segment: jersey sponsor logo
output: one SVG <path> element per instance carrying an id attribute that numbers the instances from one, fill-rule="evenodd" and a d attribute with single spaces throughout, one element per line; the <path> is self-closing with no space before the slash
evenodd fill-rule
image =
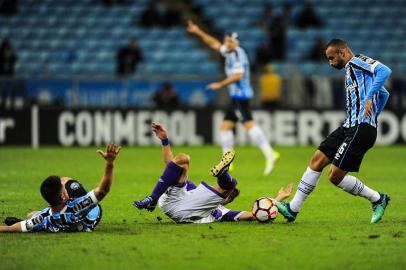
<path id="1" fill-rule="evenodd" d="M 26 221 L 26 227 L 28 231 L 31 231 L 34 227 L 42 222 L 43 222 L 44 218 L 44 216 L 40 215 L 39 216 L 29 219 L 31 220 Z"/>
<path id="2" fill-rule="evenodd" d="M 74 212 L 78 212 L 90 205 L 92 204 L 92 200 L 89 196 L 89 198 L 87 198 L 81 202 L 77 204 L 73 207 Z"/>
<path id="3" fill-rule="evenodd" d="M 40 223 L 44 220 L 44 217 L 41 215 L 40 215 L 36 217 L 31 219 L 32 225 L 34 226 Z"/>
<path id="4" fill-rule="evenodd" d="M 372 64 L 376 62 L 377 61 L 373 59 L 365 56 L 360 55 L 362 56 L 357 57 L 368 64 Z"/>
<path id="5" fill-rule="evenodd" d="M 344 142 L 339 148 L 334 158 L 337 160 L 339 160 L 341 156 L 344 152 L 346 147 L 347 147 L 348 144 Z"/>

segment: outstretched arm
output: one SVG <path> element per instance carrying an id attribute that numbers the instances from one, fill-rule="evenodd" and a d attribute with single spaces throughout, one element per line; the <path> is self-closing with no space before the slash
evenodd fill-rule
<path id="1" fill-rule="evenodd" d="M 152 130 L 159 139 L 161 140 L 162 144 L 162 152 L 165 165 L 166 164 L 168 164 L 173 158 L 173 153 L 172 153 L 168 138 L 167 131 L 160 123 L 152 122 L 151 129 L 152 127 Z"/>
<path id="2" fill-rule="evenodd" d="M 220 49 L 221 43 L 220 41 L 201 30 L 199 27 L 190 20 L 189 19 L 188 24 L 187 31 L 190 33 L 195 35 L 202 39 L 203 41 L 213 49 L 219 51 Z"/>
<path id="3" fill-rule="evenodd" d="M 101 155 L 105 160 L 106 161 L 104 174 L 98 186 L 94 191 L 96 197 L 98 201 L 101 201 L 107 194 L 110 190 L 110 188 L 112 184 L 113 175 L 114 161 L 117 156 L 118 155 L 121 148 L 121 147 L 118 146 L 114 144 L 109 144 L 106 146 L 106 150 L 104 153 L 101 149 L 96 152 Z"/>
<path id="4" fill-rule="evenodd" d="M 290 196 L 292 192 L 293 187 L 293 183 L 289 183 L 287 187 L 285 188 L 281 187 L 281 188 L 278 193 L 275 199 L 275 200 L 279 202 L 284 200 Z"/>
<path id="5" fill-rule="evenodd" d="M 18 222 L 16 223 L 11 226 L 0 226 L 0 233 L 7 232 L 22 232 L 21 226 L 21 222 Z"/>

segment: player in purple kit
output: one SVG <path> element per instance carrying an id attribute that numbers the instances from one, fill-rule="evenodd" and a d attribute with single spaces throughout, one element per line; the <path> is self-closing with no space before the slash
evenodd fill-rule
<path id="1" fill-rule="evenodd" d="M 162 175 L 159 179 L 151 194 L 142 200 L 137 200 L 132 203 L 139 209 L 146 209 L 152 212 L 158 204 L 164 213 L 177 223 L 206 223 L 218 221 L 250 221 L 255 219 L 250 211 L 233 211 L 223 206 L 234 200 L 239 194 L 239 190 L 237 187 L 237 181 L 228 173 L 228 169 L 235 156 L 234 151 L 229 151 L 224 154 L 220 163 L 213 167 L 210 171 L 213 176 L 217 178 L 217 184 L 213 186 L 203 182 L 196 186 L 193 182 L 188 179 L 188 173 L 190 161 L 189 155 L 185 154 L 178 154 L 174 156 L 171 150 L 166 129 L 158 123 L 152 123 L 152 130 L 162 142 L 162 148 L 164 160 L 166 167 Z M 280 190 L 275 200 L 281 201 L 290 195 L 292 188 L 292 184 L 286 188 Z"/>

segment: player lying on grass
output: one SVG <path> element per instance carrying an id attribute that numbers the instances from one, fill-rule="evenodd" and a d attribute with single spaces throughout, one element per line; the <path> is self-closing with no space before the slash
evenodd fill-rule
<path id="1" fill-rule="evenodd" d="M 60 177 L 62 185 L 64 185 L 70 200 L 73 200 L 86 195 L 88 192 L 82 184 L 77 180 L 73 179 L 69 177 Z M 87 215 L 83 221 L 83 231 L 93 231 L 100 221 L 102 216 L 102 209 L 100 204 L 96 205 Z M 3 221 L 7 226 L 11 226 L 24 220 L 16 217 L 8 217 Z M 32 211 L 27 214 L 27 219 L 31 217 L 39 211 Z"/>
<path id="2" fill-rule="evenodd" d="M 239 190 L 237 187 L 237 181 L 228 173 L 228 169 L 235 155 L 233 150 L 229 151 L 224 154 L 220 163 L 215 166 L 210 170 L 212 175 L 217 178 L 217 184 L 212 186 L 203 181 L 197 186 L 188 179 L 188 173 L 190 161 L 190 157 L 186 154 L 178 154 L 174 157 L 171 150 L 166 129 L 161 125 L 156 123 L 152 123 L 152 130 L 162 142 L 162 148 L 164 160 L 166 167 L 151 194 L 142 200 L 137 200 L 133 202 L 134 206 L 140 209 L 154 210 L 157 204 L 167 216 L 176 222 L 181 223 L 208 223 L 216 221 L 250 221 L 255 219 L 250 211 L 233 211 L 223 206 L 233 201 L 239 194 Z M 280 190 L 276 199 L 279 201 L 288 197 L 293 189 L 291 183 L 288 187 Z"/>
<path id="3" fill-rule="evenodd" d="M 72 200 L 69 196 L 66 188 L 66 184 L 70 180 L 56 176 L 50 176 L 45 179 L 41 185 L 40 189 L 42 197 L 49 203 L 49 207 L 42 210 L 34 214 L 24 221 L 18 222 L 10 226 L 0 226 L 0 232 L 36 232 L 40 231 L 53 232 L 70 231 L 68 232 L 79 231 L 92 231 L 99 221 L 101 216 L 101 212 L 98 208 L 98 204 L 108 193 L 112 184 L 114 161 L 120 151 L 120 147 L 109 143 L 106 148 L 106 153 L 100 150 L 96 151 L 106 160 L 105 170 L 104 174 L 99 184 L 95 189 L 80 197 Z"/>
<path id="4" fill-rule="evenodd" d="M 346 41 L 339 39 L 333 39 L 326 46 L 326 56 L 331 66 L 338 69 L 345 68 L 346 115 L 344 124 L 331 133 L 320 145 L 314 154 L 299 184 L 293 200 L 288 203 L 281 203 L 277 205 L 280 213 L 290 222 L 294 221 L 305 200 L 316 186 L 325 167 L 332 163 L 329 172 L 329 178 L 332 183 L 350 194 L 368 199 L 372 204 L 373 215 L 372 213 L 371 223 L 377 223 L 382 217 L 390 199 L 389 195 L 380 193 L 367 186 L 356 177 L 348 174 L 348 172 L 358 172 L 364 155 L 374 145 L 377 135 L 377 118 L 384 108 L 389 96 L 388 92 L 384 87 L 384 82 L 389 78 L 391 71 L 388 67 L 377 61 L 362 55 L 354 55 Z"/>

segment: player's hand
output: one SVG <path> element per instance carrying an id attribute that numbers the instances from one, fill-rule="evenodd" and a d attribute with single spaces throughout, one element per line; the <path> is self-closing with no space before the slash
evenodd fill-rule
<path id="1" fill-rule="evenodd" d="M 222 84 L 217 82 L 213 83 L 212 83 L 207 86 L 207 89 L 215 91 L 221 88 L 222 86 Z"/>
<path id="2" fill-rule="evenodd" d="M 155 122 L 152 122 L 151 126 L 152 130 L 155 134 L 160 140 L 163 140 L 168 138 L 167 134 L 167 130 L 160 124 Z"/>
<path id="3" fill-rule="evenodd" d="M 285 188 L 283 187 L 280 189 L 276 198 L 277 201 L 281 201 L 287 198 L 291 195 L 293 188 L 293 183 L 289 183 L 287 187 Z"/>
<path id="4" fill-rule="evenodd" d="M 97 150 L 97 153 L 100 154 L 101 157 L 106 160 L 107 163 L 112 164 L 119 153 L 121 149 L 121 146 L 118 146 L 114 144 L 108 144 L 106 147 L 106 149 L 104 153 L 102 150 Z"/>
<path id="5" fill-rule="evenodd" d="M 364 115 L 366 117 L 372 117 L 372 101 L 371 99 L 367 99 L 365 102 Z"/>
<path id="6" fill-rule="evenodd" d="M 188 20 L 188 24 L 187 29 L 188 32 L 193 34 L 197 33 L 200 29 L 196 24 L 194 24 L 192 20 Z"/>

